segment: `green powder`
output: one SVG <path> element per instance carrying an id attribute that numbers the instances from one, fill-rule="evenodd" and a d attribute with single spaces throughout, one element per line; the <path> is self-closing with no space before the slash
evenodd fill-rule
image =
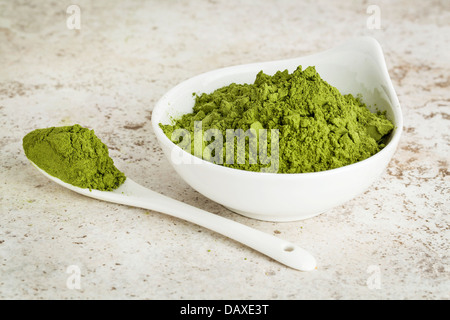
<path id="1" fill-rule="evenodd" d="M 55 127 L 34 130 L 26 135 L 23 139 L 23 148 L 27 157 L 40 168 L 49 174 L 65 182 L 81 188 L 85 188 L 110 191 L 120 186 L 126 179 L 125 175 L 115 167 L 113 161 L 109 156 L 108 148 L 94 133 L 94 131 L 84 128 L 79 125 Z"/>
<path id="2" fill-rule="evenodd" d="M 343 95 L 334 87 L 323 80 L 312 66 L 303 70 L 300 65 L 291 75 L 288 71 L 278 71 L 273 77 L 259 71 L 253 84 L 232 84 L 218 89 L 209 94 L 195 95 L 195 104 L 192 112 L 174 120 L 172 124 L 160 126 L 166 135 L 175 143 L 180 143 L 179 136 L 173 134 L 178 129 L 185 129 L 191 133 L 190 148 L 185 149 L 195 155 L 211 160 L 202 153 L 194 153 L 195 134 L 195 125 L 201 121 L 201 129 L 203 133 L 210 129 L 220 130 L 225 138 L 226 129 L 241 129 L 245 131 L 252 129 L 278 130 L 279 136 L 279 162 L 277 173 L 293 173 L 316 172 L 337 168 L 361 161 L 377 153 L 384 147 L 388 134 L 393 130 L 394 126 L 383 113 L 371 113 L 365 104 L 358 98 L 350 94 Z M 227 153 L 223 152 L 223 160 L 215 157 L 213 162 L 233 168 L 252 171 L 259 171 L 268 164 L 251 162 L 247 147 L 246 161 L 240 161 L 234 153 L 235 161 L 227 161 Z M 207 144 L 203 136 L 201 144 L 204 151 Z M 271 144 L 271 130 L 268 134 L 268 145 Z"/>

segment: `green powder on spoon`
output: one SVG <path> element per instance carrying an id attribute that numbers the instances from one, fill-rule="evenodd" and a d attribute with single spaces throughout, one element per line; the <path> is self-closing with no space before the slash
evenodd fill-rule
<path id="1" fill-rule="evenodd" d="M 113 160 L 109 156 L 109 152 L 107 146 L 97 137 L 93 131 L 76 124 L 72 126 L 54 127 L 34 130 L 26 135 L 23 139 L 23 148 L 25 153 L 28 158 L 41 169 L 53 176 L 67 183 L 81 188 L 85 188 L 110 191 L 119 187 L 126 179 L 125 175 L 115 167 Z"/>

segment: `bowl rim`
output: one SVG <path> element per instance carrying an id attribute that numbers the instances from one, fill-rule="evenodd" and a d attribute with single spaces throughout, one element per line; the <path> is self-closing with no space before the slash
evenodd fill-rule
<path id="1" fill-rule="evenodd" d="M 297 179 L 301 177 L 307 178 L 335 174 L 339 174 L 356 168 L 365 166 L 383 157 L 390 152 L 394 153 L 400 139 L 403 129 L 403 117 L 399 101 L 388 72 L 381 46 L 378 41 L 371 37 L 366 36 L 356 38 L 348 41 L 342 45 L 317 53 L 305 56 L 294 58 L 260 62 L 255 62 L 247 64 L 243 64 L 220 68 L 199 74 L 183 81 L 171 89 L 159 99 L 154 108 L 152 114 L 152 127 L 159 141 L 169 147 L 170 149 L 177 148 L 183 152 L 183 154 L 193 159 L 196 163 L 195 165 L 209 166 L 215 170 L 222 170 L 225 174 L 240 175 L 248 175 L 262 177 L 275 177 L 285 179 Z M 179 147 L 167 137 L 159 126 L 159 120 L 154 115 L 162 110 L 163 102 L 171 95 L 189 82 L 203 78 L 215 73 L 225 72 L 229 73 L 244 66 L 258 65 L 287 62 L 301 58 L 311 57 L 328 53 L 332 51 L 336 51 L 350 44 L 354 44 L 363 41 L 367 42 L 370 45 L 374 47 L 377 60 L 377 64 L 388 85 L 389 94 L 393 101 L 388 105 L 394 116 L 394 130 L 389 141 L 384 148 L 375 154 L 363 160 L 337 168 L 314 172 L 296 173 L 278 173 L 251 171 L 228 167 L 218 164 L 213 163 L 197 157 Z M 173 166 L 174 164 L 170 161 Z"/>

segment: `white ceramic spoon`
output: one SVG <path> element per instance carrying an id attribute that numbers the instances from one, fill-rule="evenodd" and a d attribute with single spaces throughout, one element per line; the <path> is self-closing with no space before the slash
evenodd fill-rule
<path id="1" fill-rule="evenodd" d="M 214 231 L 248 246 L 253 249 L 262 253 L 283 264 L 295 269 L 303 271 L 309 271 L 316 268 L 316 260 L 311 254 L 298 246 L 292 243 L 236 222 L 167 197 L 144 187 L 140 185 L 128 178 L 120 187 L 113 191 L 106 191 L 92 190 L 80 188 L 64 182 L 40 169 L 37 165 L 31 162 L 41 173 L 51 180 L 66 188 L 86 196 L 105 201 L 120 204 L 138 207 L 163 213 L 185 220 Z"/>

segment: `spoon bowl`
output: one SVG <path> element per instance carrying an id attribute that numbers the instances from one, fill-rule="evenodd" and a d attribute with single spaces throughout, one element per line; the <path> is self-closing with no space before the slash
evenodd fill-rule
<path id="1" fill-rule="evenodd" d="M 91 190 L 74 186 L 63 181 L 49 174 L 30 161 L 42 174 L 51 180 L 62 186 L 85 196 L 109 202 L 137 207 L 164 213 L 193 223 L 211 230 L 237 241 L 254 249 L 289 267 L 302 271 L 310 271 L 316 268 L 316 260 L 310 253 L 295 244 L 239 223 L 175 200 L 153 191 L 140 185 L 129 178 L 118 188 L 112 191 Z"/>
<path id="2" fill-rule="evenodd" d="M 165 94 L 157 103 L 152 114 L 152 126 L 165 155 L 176 171 L 190 186 L 205 196 L 244 216 L 267 221 L 290 221 L 310 218 L 346 202 L 367 190 L 385 170 L 395 151 L 399 141 L 403 125 L 402 115 L 398 99 L 389 76 L 381 48 L 375 38 L 363 37 L 351 41 L 338 47 L 310 56 L 292 59 L 242 65 L 219 69 L 196 76 L 181 83 Z M 183 150 L 171 141 L 160 128 L 159 124 L 170 124 L 172 120 L 192 111 L 195 101 L 193 94 L 210 93 L 219 88 L 234 83 L 253 83 L 257 73 L 261 70 L 267 74 L 272 75 L 279 70 L 287 70 L 292 73 L 300 64 L 303 68 L 314 66 L 323 79 L 335 87 L 343 94 L 361 95 L 364 103 L 371 107 L 371 111 L 386 111 L 386 116 L 396 125 L 385 146 L 381 151 L 365 160 L 340 168 L 314 173 L 287 174 L 252 172 L 225 167 L 198 158 Z"/>

